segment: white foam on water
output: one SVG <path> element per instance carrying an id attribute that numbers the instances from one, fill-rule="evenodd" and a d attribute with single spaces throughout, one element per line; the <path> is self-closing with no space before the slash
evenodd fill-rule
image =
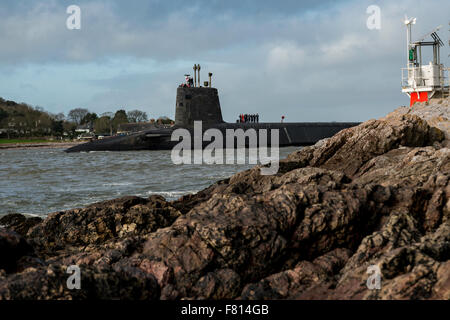
<path id="1" fill-rule="evenodd" d="M 23 215 L 29 217 L 41 217 L 44 215 L 39 214 L 24 212 L 13 212 L 15 213 Z M 3 216 L 9 215 L 7 214 L 3 214 L 5 215 L 0 215 L 0 217 Z M 1 224 L 0 227 L 2 226 Z M 4 225 L 3 227 L 5 227 Z"/>
<path id="2" fill-rule="evenodd" d="M 23 213 L 23 215 L 26 215 L 32 217 L 39 217 L 42 215 L 31 213 Z"/>
<path id="3" fill-rule="evenodd" d="M 160 195 L 169 198 L 178 198 L 185 195 L 192 194 L 194 194 L 199 191 L 197 190 L 190 190 L 186 191 L 149 191 L 148 190 L 147 195 Z"/>
<path id="4" fill-rule="evenodd" d="M 103 186 L 125 186 L 133 184 L 130 182 L 123 182 L 121 183 L 104 183 Z"/>
<path id="5" fill-rule="evenodd" d="M 80 153 L 109 153 L 112 151 L 103 150 L 101 151 L 89 151 L 85 152 L 83 151 Z"/>

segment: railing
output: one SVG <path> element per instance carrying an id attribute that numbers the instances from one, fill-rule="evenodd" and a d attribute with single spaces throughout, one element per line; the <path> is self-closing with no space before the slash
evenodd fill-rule
<path id="1" fill-rule="evenodd" d="M 410 67 L 408 68 L 402 68 L 402 73 L 401 84 L 402 88 L 406 88 L 410 87 L 413 88 L 428 87 L 425 81 L 432 80 L 428 78 L 422 76 L 422 69 L 419 67 Z M 442 72 L 439 78 L 440 82 L 439 86 L 434 85 L 433 88 L 439 87 L 442 89 L 448 89 L 449 85 L 449 74 L 450 68 L 441 68 Z"/>
<path id="2" fill-rule="evenodd" d="M 425 80 L 422 76 L 422 71 L 420 67 L 411 67 L 407 68 L 402 68 L 402 88 L 409 87 L 418 87 L 425 86 Z"/>

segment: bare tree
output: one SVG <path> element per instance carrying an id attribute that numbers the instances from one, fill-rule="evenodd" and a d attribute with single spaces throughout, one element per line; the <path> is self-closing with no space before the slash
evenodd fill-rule
<path id="1" fill-rule="evenodd" d="M 76 124 L 80 124 L 82 119 L 90 112 L 86 109 L 82 108 L 71 109 L 68 115 L 68 119 L 76 123 Z"/>
<path id="2" fill-rule="evenodd" d="M 114 117 L 114 113 L 112 112 L 105 112 L 100 115 L 102 117 L 107 117 L 111 119 Z"/>
<path id="3" fill-rule="evenodd" d="M 133 110 L 128 112 L 127 111 L 127 115 L 129 122 L 135 123 L 140 122 L 148 121 L 147 113 L 139 110 Z"/>
<path id="4" fill-rule="evenodd" d="M 57 114 L 49 113 L 48 114 L 51 118 L 52 119 L 55 121 L 63 121 L 65 120 L 65 116 L 62 112 Z"/>
<path id="5" fill-rule="evenodd" d="M 64 113 L 60 112 L 61 113 L 56 114 L 54 117 L 55 120 L 60 121 L 64 121 L 66 117 L 65 117 Z"/>

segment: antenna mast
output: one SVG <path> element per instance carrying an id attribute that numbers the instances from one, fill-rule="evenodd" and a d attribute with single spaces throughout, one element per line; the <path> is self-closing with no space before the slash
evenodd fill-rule
<path id="1" fill-rule="evenodd" d="M 416 18 L 410 17 L 412 18 L 408 18 L 406 14 L 405 16 L 404 23 L 406 25 L 407 29 L 407 67 L 409 67 L 411 63 L 411 47 L 412 29 L 412 24 L 415 24 L 416 22 Z"/>

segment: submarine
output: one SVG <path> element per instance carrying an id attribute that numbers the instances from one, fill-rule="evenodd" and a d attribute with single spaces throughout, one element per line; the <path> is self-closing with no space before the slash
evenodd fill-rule
<path id="1" fill-rule="evenodd" d="M 192 76 L 186 75 L 186 82 L 179 86 L 176 93 L 175 124 L 171 127 L 160 128 L 155 127 L 121 136 L 117 136 L 100 140 L 95 140 L 69 148 L 64 152 L 117 151 L 158 150 L 172 150 L 180 141 L 172 141 L 172 133 L 178 129 L 185 129 L 194 135 L 195 124 L 201 121 L 202 134 L 209 129 L 217 129 L 225 136 L 228 129 L 237 130 L 241 129 L 245 131 L 251 129 L 259 130 L 266 129 L 269 137 L 266 145 L 271 146 L 271 130 L 278 130 L 278 147 L 311 145 L 322 139 L 330 137 L 342 130 L 361 124 L 357 122 L 282 122 L 276 123 L 242 122 L 230 123 L 223 120 L 218 91 L 211 86 L 211 73 L 209 73 L 209 81 L 204 81 L 204 86 L 200 86 L 200 72 L 193 82 Z M 200 147 L 204 148 L 211 142 L 203 141 Z M 248 147 L 247 138 L 244 146 Z M 193 149 L 200 146 L 192 145 Z M 258 137 L 257 147 L 260 142 Z M 196 71 L 196 65 L 193 70 Z"/>

